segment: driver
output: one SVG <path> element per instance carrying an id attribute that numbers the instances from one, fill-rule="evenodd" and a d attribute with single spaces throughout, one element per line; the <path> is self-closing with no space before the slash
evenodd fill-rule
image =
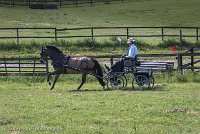
<path id="1" fill-rule="evenodd" d="M 105 65 L 105 66 L 107 70 L 107 71 L 112 72 L 123 72 L 124 68 L 124 59 L 126 60 L 127 59 L 135 60 L 135 59 L 138 54 L 138 50 L 135 44 L 133 43 L 136 41 L 131 38 L 130 37 L 127 41 L 128 47 L 129 45 L 127 52 L 121 56 L 125 58 L 123 59 L 124 58 L 121 58 L 114 64 L 109 68 L 109 67 Z"/>

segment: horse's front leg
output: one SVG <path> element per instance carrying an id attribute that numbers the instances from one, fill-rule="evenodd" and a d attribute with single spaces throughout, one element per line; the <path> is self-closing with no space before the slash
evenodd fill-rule
<path id="1" fill-rule="evenodd" d="M 82 81 L 80 85 L 77 89 L 77 90 L 81 90 L 80 89 L 85 82 L 86 82 L 86 78 L 87 74 L 86 73 L 82 73 Z"/>
<path id="2" fill-rule="evenodd" d="M 56 74 L 54 78 L 54 80 L 50 90 L 52 90 L 53 89 L 58 78 L 60 74 Z"/>
<path id="3" fill-rule="evenodd" d="M 53 75 L 59 74 L 58 73 L 56 69 L 54 72 L 49 72 L 48 76 L 47 77 L 47 81 L 50 86 L 51 86 L 50 76 Z"/>
<path id="4" fill-rule="evenodd" d="M 51 85 L 50 78 L 50 77 L 53 73 L 54 72 L 49 72 L 51 73 L 48 73 L 47 77 L 47 81 L 49 84 L 50 85 Z"/>

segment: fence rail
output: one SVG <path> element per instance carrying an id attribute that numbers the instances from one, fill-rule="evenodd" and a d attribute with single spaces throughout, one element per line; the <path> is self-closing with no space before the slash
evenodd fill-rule
<path id="1" fill-rule="evenodd" d="M 39 75 L 47 75 L 50 67 L 47 61 L 46 64 L 42 64 L 39 62 L 39 58 L 7 58 L 3 57 L 5 58 L 0 58 L 0 76 L 18 75 L 22 75 L 22 76 L 26 75 L 30 76 Z M 178 70 L 182 72 L 183 74 L 183 70 L 185 70 L 189 69 L 193 71 L 197 70 L 198 71 L 200 70 L 200 66 L 193 66 L 196 64 L 200 62 L 200 60 L 196 58 L 196 59 L 193 57 L 198 56 L 199 58 L 200 54 L 200 53 L 194 53 L 194 49 L 192 48 L 191 48 L 189 53 L 169 54 L 139 54 L 138 57 L 143 58 L 158 58 L 162 59 L 167 57 L 171 57 L 171 59 L 175 59 L 177 56 L 177 64 L 177 68 L 173 68 L 172 70 Z M 109 61 L 111 65 L 114 63 L 114 59 L 118 58 L 121 56 L 119 55 L 106 55 L 104 56 L 92 56 L 93 58 L 100 59 L 108 59 L 105 61 Z M 188 63 L 183 64 L 183 57 L 187 57 L 185 56 L 189 57 L 190 62 Z M 166 60 L 167 61 L 162 60 L 162 62 L 170 62 Z M 174 61 L 169 61 L 172 62 Z"/>
<path id="2" fill-rule="evenodd" d="M 41 75 L 45 75 L 47 74 L 49 69 L 48 68 L 48 62 L 45 63 L 47 64 L 42 64 L 39 62 L 39 58 L 7 58 L 3 57 L 5 58 L 0 58 L 0 76 L 17 76 L 15 75 L 28 76 Z"/>
<path id="3" fill-rule="evenodd" d="M 177 69 L 183 73 L 184 70 L 189 69 L 194 72 L 196 69 L 196 71 L 200 71 L 200 66 L 194 66 L 195 64 L 200 63 L 200 60 L 199 59 L 195 59 L 195 57 L 200 56 L 200 53 L 198 52 L 200 49 L 198 48 L 191 48 L 191 49 L 185 52 L 186 53 L 181 53 L 177 55 L 177 59 L 178 67 Z M 183 58 L 185 57 L 189 57 L 190 60 L 189 63 L 185 63 L 185 64 L 183 63 L 184 59 Z"/>
<path id="4" fill-rule="evenodd" d="M 34 3 L 46 5 L 51 4 L 56 4 L 56 5 L 61 7 L 62 6 L 68 5 L 71 6 L 76 6 L 86 4 L 88 4 L 92 6 L 92 5 L 100 3 L 106 3 L 104 4 L 108 3 L 111 4 L 109 3 L 119 2 L 123 3 L 124 2 L 129 2 L 134 1 L 138 2 L 140 0 L 1 0 L 0 3 L 1 4 L 12 5 L 13 7 L 18 6 L 29 6 L 29 8 L 31 4 L 36 4 Z"/>
<path id="5" fill-rule="evenodd" d="M 143 37 L 148 38 L 155 37 L 159 38 L 162 40 L 169 37 L 178 38 L 182 41 L 185 38 L 192 38 L 198 41 L 200 36 L 199 35 L 199 31 L 200 27 L 85 27 L 83 28 L 0 28 L 0 39 L 16 39 L 16 40 L 19 45 L 20 39 L 39 39 L 37 38 L 44 39 L 53 39 L 57 41 L 58 39 L 79 38 L 90 38 L 93 40 L 95 39 L 93 38 L 112 37 L 117 37 L 115 36 L 122 37 L 127 37 L 125 38 L 134 37 L 140 38 Z M 26 30 L 30 30 L 29 33 L 33 36 L 28 36 L 26 32 L 28 31 Z M 34 36 L 34 31 L 41 34 L 38 34 Z M 48 34 L 47 34 L 43 31 L 48 30 Z M 3 34 L 7 32 L 9 33 L 5 34 Z M 154 32 L 152 31 L 157 30 Z"/>

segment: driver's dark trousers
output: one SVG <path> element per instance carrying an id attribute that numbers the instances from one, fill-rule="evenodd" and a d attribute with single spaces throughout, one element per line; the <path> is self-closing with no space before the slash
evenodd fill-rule
<path id="1" fill-rule="evenodd" d="M 109 71 L 114 72 L 123 72 L 124 68 L 124 59 L 120 58 L 116 63 L 115 61 L 115 65 L 114 63 L 110 68 L 111 70 Z"/>

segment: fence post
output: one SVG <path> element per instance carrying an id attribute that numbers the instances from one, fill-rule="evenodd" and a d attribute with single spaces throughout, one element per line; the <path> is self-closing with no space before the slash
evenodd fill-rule
<path id="1" fill-rule="evenodd" d="M 194 71 L 194 67 L 193 69 L 194 65 L 194 57 L 195 56 L 191 55 L 191 68 L 192 66 L 191 71 L 195 72 Z M 194 52 L 194 48 L 192 47 L 190 50 L 192 55 Z"/>
<path id="2" fill-rule="evenodd" d="M 17 43 L 19 46 L 19 29 L 17 27 Z"/>
<path id="3" fill-rule="evenodd" d="M 19 56 L 19 72 L 21 76 L 21 60 Z"/>
<path id="4" fill-rule="evenodd" d="M 162 26 L 162 42 L 164 39 L 164 28 Z"/>
<path id="5" fill-rule="evenodd" d="M 111 63 L 111 67 L 113 64 L 113 56 L 112 54 L 110 58 Z"/>
<path id="6" fill-rule="evenodd" d="M 29 0 L 29 7 L 30 9 L 31 1 L 31 0 Z"/>
<path id="7" fill-rule="evenodd" d="M 182 30 L 180 30 L 180 42 L 182 42 Z"/>
<path id="8" fill-rule="evenodd" d="M 127 26 L 127 40 L 129 37 L 129 28 Z"/>
<path id="9" fill-rule="evenodd" d="M 6 75 L 8 75 L 7 68 L 6 60 L 4 56 L 3 59 L 4 57 L 4 65 L 6 73 Z"/>
<path id="10" fill-rule="evenodd" d="M 91 7 L 93 4 L 93 0 L 91 0 Z"/>
<path id="11" fill-rule="evenodd" d="M 46 8 L 47 3 L 46 0 L 44 0 L 45 10 Z"/>
<path id="12" fill-rule="evenodd" d="M 60 3 L 60 8 L 62 5 L 61 0 L 59 1 Z"/>
<path id="13" fill-rule="evenodd" d="M 35 68 L 36 64 L 35 66 L 36 62 L 36 58 L 34 58 L 34 62 L 33 69 L 33 75 L 35 75 Z"/>
<path id="14" fill-rule="evenodd" d="M 55 41 L 57 41 L 57 28 L 54 29 L 55 35 Z"/>
<path id="15" fill-rule="evenodd" d="M 15 5 L 15 0 L 12 0 L 12 4 L 14 8 Z"/>
<path id="16" fill-rule="evenodd" d="M 180 54 L 177 55 L 178 67 L 178 71 L 182 73 L 180 74 L 183 74 L 182 63 L 182 55 Z"/>
<path id="17" fill-rule="evenodd" d="M 198 35 L 198 28 L 196 28 L 196 38 L 198 42 L 199 33 Z"/>
<path id="18" fill-rule="evenodd" d="M 91 34 L 92 42 L 94 39 L 94 29 L 95 28 L 91 27 Z"/>

